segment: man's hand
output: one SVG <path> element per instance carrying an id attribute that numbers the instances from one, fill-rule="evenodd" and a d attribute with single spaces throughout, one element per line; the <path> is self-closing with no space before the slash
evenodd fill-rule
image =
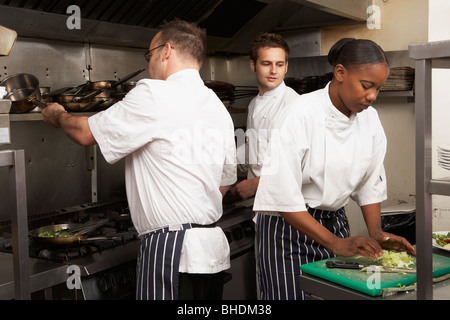
<path id="1" fill-rule="evenodd" d="M 56 128 L 60 128 L 61 126 L 59 121 L 60 115 L 67 112 L 63 106 L 57 103 L 48 103 L 46 108 L 42 109 L 41 113 L 43 117 L 43 119 L 54 127 Z"/>
<path id="2" fill-rule="evenodd" d="M 255 195 L 256 193 L 259 182 L 259 177 L 257 177 L 253 179 L 247 179 L 242 181 L 235 185 L 235 186 L 231 191 L 233 195 L 237 195 L 242 199 L 244 200 L 249 198 Z"/>
<path id="3" fill-rule="evenodd" d="M 44 120 L 56 128 L 61 128 L 64 132 L 70 139 L 76 143 L 85 146 L 95 145 L 96 141 L 90 129 L 88 122 L 88 117 L 84 116 L 74 116 L 69 114 L 60 104 L 54 103 L 49 103 L 48 106 L 41 111 Z"/>

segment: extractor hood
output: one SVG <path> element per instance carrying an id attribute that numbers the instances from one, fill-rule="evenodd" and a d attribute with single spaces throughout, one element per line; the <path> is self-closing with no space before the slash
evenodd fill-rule
<path id="1" fill-rule="evenodd" d="M 364 20 L 368 0 L 199 0 L 58 0 L 0 0 L 0 22 L 6 27 L 16 30 L 19 37 L 29 37 L 128 46 L 146 48 L 162 22 L 176 17 L 187 21 L 196 22 L 207 31 L 209 53 L 222 52 L 246 54 L 248 50 L 248 44 L 257 33 L 261 31 L 282 33 L 321 27 L 327 25 L 334 25 L 352 23 L 359 23 Z M 65 24 L 72 14 L 67 12 L 67 8 L 74 4 L 80 9 L 81 23 L 79 29 L 69 29 Z"/>

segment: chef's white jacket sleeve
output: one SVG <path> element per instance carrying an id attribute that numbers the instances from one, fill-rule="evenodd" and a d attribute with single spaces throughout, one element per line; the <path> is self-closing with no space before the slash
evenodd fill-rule
<path id="1" fill-rule="evenodd" d="M 88 121 L 91 131 L 99 146 L 106 161 L 111 164 L 116 162 L 138 149 L 148 142 L 153 140 L 156 127 L 156 112 L 153 101 L 152 90 L 145 87 L 150 85 L 144 81 L 139 81 L 136 87 L 127 94 L 122 101 L 115 104 L 106 110 L 90 117 Z"/>
<path id="2" fill-rule="evenodd" d="M 234 132 L 232 127 L 228 129 L 225 141 L 225 158 L 221 182 L 220 186 L 229 186 L 235 183 L 237 179 L 237 164 L 236 145 L 234 141 Z"/>
<path id="3" fill-rule="evenodd" d="M 273 129 L 266 157 L 262 169 L 253 209 L 255 211 L 298 212 L 307 210 L 302 192 L 302 160 L 305 154 L 309 150 L 305 147 L 306 132 L 302 129 L 302 125 L 292 126 L 286 124 L 281 130 Z"/>

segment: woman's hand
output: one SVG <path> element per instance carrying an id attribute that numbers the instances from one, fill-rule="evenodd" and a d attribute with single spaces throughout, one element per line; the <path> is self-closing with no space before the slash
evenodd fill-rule
<path id="1" fill-rule="evenodd" d="M 333 244 L 329 245 L 329 249 L 335 254 L 341 256 L 351 256 L 360 255 L 370 259 L 378 258 L 382 256 L 382 249 L 378 242 L 374 239 L 369 237 L 355 236 L 354 237 L 344 238 L 336 238 Z"/>
<path id="2" fill-rule="evenodd" d="M 405 251 L 410 254 L 416 255 L 416 252 L 412 245 L 404 238 L 390 233 L 383 232 L 379 232 L 370 236 L 373 238 L 379 243 L 382 248 L 389 250 L 401 251 Z"/>

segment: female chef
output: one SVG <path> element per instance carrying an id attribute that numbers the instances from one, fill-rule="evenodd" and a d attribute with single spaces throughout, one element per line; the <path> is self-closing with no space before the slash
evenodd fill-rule
<path id="1" fill-rule="evenodd" d="M 277 138 L 273 136 L 264 165 L 253 209 L 263 214 L 258 214 L 256 241 L 258 256 L 260 297 L 264 299 L 302 299 L 303 295 L 298 286 L 300 265 L 340 255 L 347 256 L 359 255 L 374 258 L 382 256 L 382 248 L 406 251 L 415 255 L 414 247 L 404 238 L 383 232 L 381 228 L 380 202 L 387 198 L 385 172 L 383 163 L 387 146 L 385 134 L 375 109 L 371 107 L 389 74 L 389 64 L 384 52 L 377 44 L 369 40 L 345 39 L 337 42 L 329 52 L 328 61 L 334 68 L 334 77 L 324 88 L 301 96 L 298 105 L 292 109 Z M 351 197 L 360 207 L 368 229 L 369 237 L 350 237 L 349 226 L 344 208 Z"/>

